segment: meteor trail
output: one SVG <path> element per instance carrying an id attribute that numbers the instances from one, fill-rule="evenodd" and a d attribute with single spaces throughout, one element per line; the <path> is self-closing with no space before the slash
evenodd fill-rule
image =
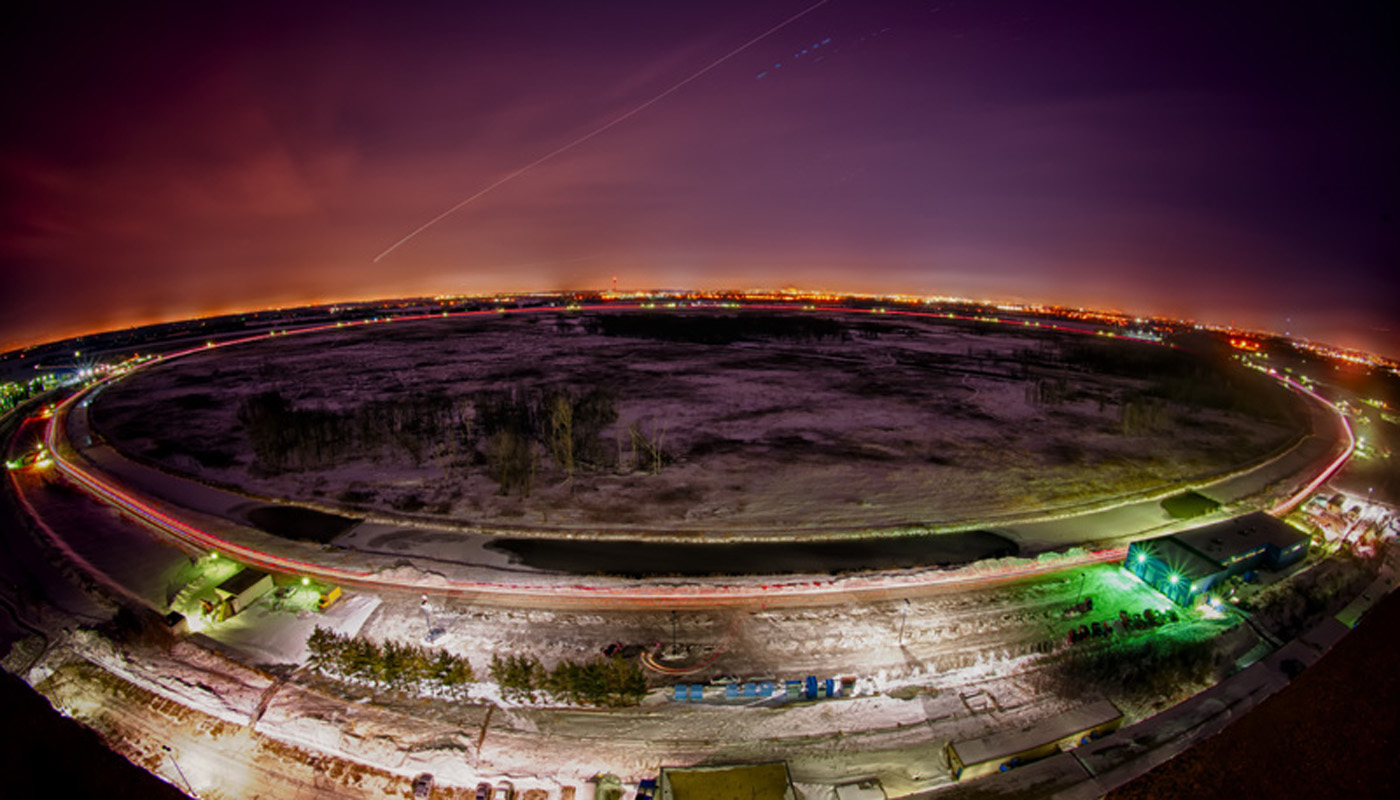
<path id="1" fill-rule="evenodd" d="M 643 103 L 599 127 L 521 167 L 490 184 L 429 220 L 390 246 L 373 259 L 373 263 L 377 263 L 397 249 L 440 221 L 506 183 L 542 164 L 594 138 L 662 100 L 737 55 L 827 3 L 831 0 L 820 0 L 724 55 Z"/>

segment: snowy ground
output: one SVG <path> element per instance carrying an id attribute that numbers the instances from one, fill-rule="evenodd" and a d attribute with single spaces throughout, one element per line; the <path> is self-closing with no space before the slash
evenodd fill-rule
<path id="1" fill-rule="evenodd" d="M 1094 596 L 1106 620 L 1121 606 L 1163 608 L 1164 601 L 1110 567 L 1084 573 L 965 593 L 820 609 L 681 613 L 676 620 L 676 644 L 696 658 L 723 652 L 695 681 L 727 672 L 748 676 L 857 675 L 857 697 L 771 707 L 682 704 L 668 701 L 665 680 L 641 707 L 610 711 L 502 704 L 490 683 L 475 687 L 467 703 L 412 697 L 336 683 L 304 670 L 284 680 L 183 643 L 167 654 L 114 646 L 86 633 L 64 638 L 28 677 L 73 715 L 98 727 L 174 782 L 178 779 L 150 742 L 175 743 L 182 763 L 206 796 L 256 796 L 280 774 L 310 782 L 349 797 L 398 790 L 418 771 L 431 771 L 442 785 L 465 793 L 479 781 L 512 780 L 518 788 L 543 788 L 556 798 L 562 786 L 575 785 L 587 799 L 591 776 L 610 771 L 632 785 L 664 765 L 784 759 L 810 798 L 854 777 L 878 776 L 891 797 L 940 785 L 950 780 L 941 754 L 947 742 L 1028 724 L 1085 702 L 1047 691 L 1038 676 L 1047 659 L 1041 643 L 1060 641 L 1071 624 L 1061 611 L 1082 594 Z M 657 612 L 574 613 L 480 608 L 434 600 L 428 613 L 451 634 L 440 646 L 469 656 L 482 676 L 491 653 L 530 652 L 547 660 L 591 657 L 606 641 L 670 640 L 672 616 Z M 353 628 L 365 608 L 373 608 L 361 631 L 371 637 L 419 641 L 427 622 L 415 598 L 390 596 L 381 604 L 346 602 L 341 622 Z M 1238 625 L 1221 643 L 1235 653 L 1249 648 L 1248 629 Z M 1178 624 L 1206 635 L 1228 629 L 1229 624 L 1194 618 Z M 238 649 L 238 627 L 225 624 L 212 634 Z M 260 765 L 253 774 L 236 767 L 240 757 Z M 1152 710 L 1126 708 L 1132 718 Z"/>
<path id="2" fill-rule="evenodd" d="M 94 403 L 100 431 L 124 450 L 170 469 L 260 495 L 407 518 L 446 520 L 485 530 L 578 533 L 660 531 L 706 535 L 844 531 L 935 526 L 1047 508 L 1087 505 L 1107 497 L 1208 475 L 1266 456 L 1293 439 L 1295 432 L 1242 414 L 1165 404 L 1152 434 L 1123 433 L 1124 402 L 1144 385 L 1140 380 L 1071 368 L 1056 360 L 1061 339 L 1044 333 L 980 333 L 932 322 L 865 320 L 851 339 L 810 342 L 742 341 L 726 345 L 666 342 L 588 332 L 580 317 L 561 315 L 479 320 L 434 320 L 290 337 L 201 354 L 142 371 L 103 393 Z M 477 392 L 562 390 L 578 396 L 594 388 L 614 396 L 618 419 L 598 432 L 596 463 L 581 466 L 570 483 L 540 448 L 533 493 L 503 496 L 480 461 L 488 444 L 445 432 L 416 462 L 405 449 L 379 448 L 328 467 L 270 473 L 258 467 L 237 410 L 253 394 L 276 390 L 298 409 L 348 413 L 369 403 L 444 392 L 469 420 Z M 648 439 L 660 438 L 668 461 L 653 475 L 631 444 L 632 426 Z M 1063 401 L 1046 402 L 1041 387 L 1063 383 Z"/>
<path id="3" fill-rule="evenodd" d="M 359 633 L 365 622 L 380 604 L 379 598 L 371 595 L 355 595 L 337 603 L 322 613 L 311 611 L 288 612 L 276 610 L 270 597 L 245 611 L 202 632 L 252 663 L 271 665 L 303 662 L 307 655 L 306 640 L 316 626 L 328 628 L 347 636 L 353 636 Z"/>
<path id="4" fill-rule="evenodd" d="M 348 491 L 371 509 L 402 514 L 406 496 L 484 529 L 767 531 L 789 516 L 798 530 L 824 531 L 948 523 L 961 513 L 1003 513 L 1106 496 L 1264 456 L 1291 438 L 1286 431 L 1233 414 L 1171 410 L 1156 436 L 1123 436 L 1112 400 L 1135 388 L 1121 379 L 1064 371 L 1065 380 L 1105 398 L 1043 406 L 1030 396 L 1031 378 L 971 366 L 1010 363 L 1017 348 L 1053 347 L 1053 341 L 906 324 L 881 329 L 879 339 L 698 348 L 590 335 L 567 319 L 479 325 L 442 322 L 238 347 L 138 375 L 103 394 L 110 430 L 138 430 L 120 446 L 206 479 L 332 506 Z M 403 793 L 413 774 L 428 770 L 460 797 L 480 780 L 512 779 L 518 788 L 588 787 L 587 777 L 610 771 L 633 783 L 663 765 L 783 758 L 812 798 L 851 778 L 877 775 L 892 796 L 947 783 L 945 743 L 1026 725 L 1084 701 L 1047 686 L 1045 674 L 1073 626 L 1167 603 L 1112 566 L 1100 566 L 1029 581 L 917 592 L 812 608 L 751 605 L 720 610 L 560 609 L 543 600 L 512 609 L 433 595 L 425 615 L 417 594 L 353 594 L 323 615 L 278 611 L 268 598 L 246 613 L 203 631 L 217 653 L 180 643 L 169 654 L 119 648 L 84 634 L 63 637 L 29 677 L 72 713 L 132 743 L 142 763 L 170 775 L 151 742 L 175 742 L 206 796 L 251 796 L 288 775 L 309 793 L 345 787 L 349 796 Z M 528 500 L 499 497 L 479 466 L 464 470 L 450 451 L 433 453 L 421 463 L 385 452 L 333 469 L 272 475 L 253 469 L 235 417 L 241 397 L 272 386 L 310 408 L 387 398 L 438 387 L 467 399 L 478 388 L 533 382 L 576 386 L 605 380 L 618 392 L 621 422 L 665 424 L 674 459 L 657 475 L 619 465 L 578 476 L 571 495 L 544 461 L 538 491 Z M 641 707 L 612 711 L 507 703 L 486 677 L 493 654 L 528 653 L 548 663 L 592 658 L 611 642 L 664 646 L 698 669 L 682 678 L 659 677 Z M 469 658 L 480 680 L 464 703 L 333 681 L 303 667 L 305 635 L 317 623 L 378 640 L 421 642 L 430 624 L 448 633 L 433 645 Z M 668 685 L 728 675 L 773 678 L 856 676 L 856 697 L 774 707 L 672 702 Z M 1218 641 L 1225 666 L 1258 644 L 1248 626 L 1191 616 L 1172 630 Z M 373 522 L 347 535 L 392 556 L 402 530 Z M 1070 620 L 1063 610 L 1086 594 L 1097 599 L 1095 614 Z M 345 559 L 349 553 L 286 541 L 308 558 Z M 501 554 L 482 548 L 474 562 L 502 570 Z M 1150 704 L 1124 708 L 1133 719 L 1153 711 Z M 238 768 L 239 758 L 259 765 L 256 774 Z M 220 532 L 227 521 L 195 520 Z"/>

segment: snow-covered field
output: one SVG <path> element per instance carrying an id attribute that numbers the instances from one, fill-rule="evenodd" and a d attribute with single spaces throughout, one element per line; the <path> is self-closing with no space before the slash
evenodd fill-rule
<path id="1" fill-rule="evenodd" d="M 329 770 L 326 790 L 345 782 L 346 764 L 374 771 L 366 780 L 389 788 L 421 771 L 431 771 L 442 785 L 469 789 L 478 781 L 513 780 L 518 787 L 540 787 L 556 797 L 561 786 L 575 785 L 588 798 L 590 776 L 611 771 L 632 784 L 666 764 L 785 759 L 810 798 L 854 777 L 878 775 L 892 797 L 949 781 L 940 753 L 947 742 L 1029 724 L 1085 702 L 1047 690 L 1036 677 L 1048 661 L 1039 643 L 1062 639 L 1070 622 L 1060 612 L 1082 593 L 1095 595 L 1107 619 L 1118 606 L 1164 608 L 1166 601 L 1107 566 L 1078 576 L 1064 576 L 970 592 L 823 609 L 682 612 L 675 621 L 677 644 L 698 657 L 722 647 L 721 657 L 692 681 L 727 672 L 778 677 L 856 675 L 857 697 L 773 707 L 672 703 L 664 682 L 640 707 L 608 711 L 505 703 L 484 675 L 492 653 L 529 652 L 546 660 L 589 658 L 610 640 L 671 642 L 673 620 L 668 612 L 565 612 L 477 607 L 463 601 L 434 601 L 428 612 L 450 635 L 436 645 L 470 657 L 482 682 L 472 686 L 467 701 L 448 701 L 335 683 L 305 669 L 283 680 L 183 643 L 166 653 L 119 647 L 86 633 L 63 637 L 28 677 L 72 715 L 120 739 L 115 745 L 150 757 L 151 769 L 170 771 L 151 741 L 178 742 L 182 764 L 229 760 L 222 772 L 196 766 L 190 778 L 216 796 L 252 796 L 246 784 L 256 779 L 237 769 L 237 758 L 255 759 L 268 780 Z M 420 640 L 427 623 L 415 597 L 386 596 L 360 628 L 373 639 Z M 1222 654 L 1243 652 L 1255 641 L 1246 626 L 1234 626 L 1222 640 Z M 1229 625 L 1191 618 L 1177 624 L 1207 636 Z M 365 606 L 349 603 L 341 623 L 359 626 Z M 1135 719 L 1153 709 L 1124 708 Z M 145 694 L 180 704 L 145 701 Z"/>
<path id="2" fill-rule="evenodd" d="M 416 321 L 281 338 L 199 354 L 140 372 L 107 390 L 93 405 L 98 430 L 122 450 L 171 470 L 259 495 L 366 513 L 446 521 L 487 530 L 590 532 L 669 531 L 708 535 L 847 531 L 934 526 L 1060 507 L 1084 506 L 1109 497 L 1215 474 L 1266 456 L 1296 438 L 1299 431 L 1243 413 L 1154 399 L 1150 425 L 1134 424 L 1148 380 L 1084 368 L 1072 359 L 1076 339 L 1044 332 L 993 332 L 918 320 L 846 319 L 844 336 L 804 340 L 744 338 L 721 345 L 601 333 L 585 316 L 561 314 L 493 319 Z M 347 420 L 367 407 L 421 400 L 453 417 L 450 425 L 344 454 L 328 462 L 270 468 L 255 455 L 245 411 L 251 397 L 274 391 L 294 410 Z M 570 478 L 549 451 L 548 420 L 535 420 L 530 492 L 503 492 L 491 469 L 493 441 L 481 434 L 482 398 L 491 392 L 518 397 L 606 395 L 616 416 L 592 435 Z M 647 447 L 658 442 L 664 455 L 659 470 Z"/>

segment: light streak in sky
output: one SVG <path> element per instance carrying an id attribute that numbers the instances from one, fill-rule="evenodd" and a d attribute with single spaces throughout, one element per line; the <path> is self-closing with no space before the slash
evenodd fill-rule
<path id="1" fill-rule="evenodd" d="M 374 258 L 372 262 L 377 263 L 403 245 L 437 223 L 478 199 L 540 165 L 596 137 L 664 99 L 734 57 L 820 7 L 827 4 L 831 0 L 820 0 L 727 53 L 655 96 L 618 117 L 521 167 L 490 184 L 429 220 L 393 244 Z"/>

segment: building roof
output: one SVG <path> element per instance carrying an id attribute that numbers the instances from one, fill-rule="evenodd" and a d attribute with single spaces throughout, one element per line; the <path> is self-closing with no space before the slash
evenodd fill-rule
<path id="1" fill-rule="evenodd" d="M 246 568 L 226 579 L 216 587 L 216 591 L 222 592 L 231 595 L 239 595 L 265 578 L 270 577 L 268 573 L 250 568 Z"/>
<path id="2" fill-rule="evenodd" d="M 1218 523 L 1178 533 L 1172 537 L 1204 556 L 1221 565 L 1271 545 L 1279 550 L 1284 550 L 1308 539 L 1306 534 L 1263 512 L 1256 512 Z"/>
<path id="3" fill-rule="evenodd" d="M 879 780 L 874 778 L 848 784 L 839 785 L 835 787 L 836 800 L 886 800 L 886 795 Z"/>
<path id="4" fill-rule="evenodd" d="M 955 742 L 953 747 L 964 766 L 1023 753 L 1089 729 L 1121 719 L 1122 713 L 1109 700 L 1100 700 L 1045 719 L 1020 729 L 995 733 L 981 738 Z"/>
<path id="5" fill-rule="evenodd" d="M 795 796 L 791 786 L 789 773 L 785 761 L 750 765 L 687 767 L 663 767 L 661 773 L 662 797 L 671 800 L 792 800 Z"/>

